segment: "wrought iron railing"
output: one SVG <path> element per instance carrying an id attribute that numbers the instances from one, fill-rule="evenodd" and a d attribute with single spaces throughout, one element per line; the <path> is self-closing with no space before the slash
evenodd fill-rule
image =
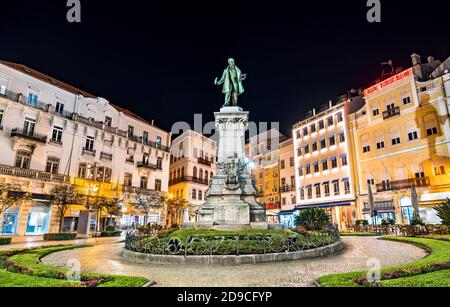
<path id="1" fill-rule="evenodd" d="M 191 236 L 182 239 L 175 237 L 161 237 L 146 235 L 134 234 L 130 233 L 126 235 L 125 245 L 125 249 L 129 251 L 149 254 L 162 255 L 194 256 L 199 255 L 233 255 L 264 254 L 294 252 L 317 248 L 335 243 L 340 240 L 339 232 L 336 226 L 332 226 L 327 229 L 316 231 L 312 231 L 305 234 L 295 234 L 291 236 L 277 235 L 239 235 L 202 237 L 198 236 Z"/>
<path id="2" fill-rule="evenodd" d="M 82 152 L 83 155 L 88 156 L 95 157 L 96 155 L 96 150 L 94 150 L 88 149 L 83 147 Z"/>
<path id="3" fill-rule="evenodd" d="M 202 164 L 210 167 L 212 164 L 212 162 L 206 159 L 202 158 L 198 158 L 197 161 L 200 164 Z"/>
<path id="4" fill-rule="evenodd" d="M 414 185 L 417 187 L 429 187 L 430 185 L 430 181 L 429 177 L 423 177 L 419 178 L 414 178 L 403 180 L 385 182 L 380 184 L 376 184 L 377 192 L 393 191 L 395 190 L 410 189 Z"/>
<path id="5" fill-rule="evenodd" d="M 295 185 L 282 185 L 280 188 L 280 193 L 291 192 L 291 191 L 295 191 L 296 188 Z"/>
<path id="6" fill-rule="evenodd" d="M 209 179 L 201 179 L 197 177 L 187 176 L 182 176 L 182 177 L 171 180 L 170 180 L 169 184 L 170 186 L 173 185 L 183 182 L 190 182 L 206 185 L 210 184 L 209 183 Z"/>
<path id="7" fill-rule="evenodd" d="M 65 175 L 49 173 L 41 171 L 30 169 L 17 168 L 12 166 L 0 165 L 0 174 L 20 177 L 36 179 L 49 181 L 62 182 L 70 182 L 70 177 Z"/>
<path id="8" fill-rule="evenodd" d="M 400 107 L 396 107 L 387 110 L 383 112 L 383 118 L 384 120 L 400 115 Z"/>
<path id="9" fill-rule="evenodd" d="M 162 170 L 162 165 L 148 163 L 140 162 L 137 165 L 138 168 L 150 169 L 157 170 Z"/>
<path id="10" fill-rule="evenodd" d="M 112 161 L 113 159 L 113 155 L 108 153 L 101 152 L 100 157 L 101 161 L 102 160 Z"/>
<path id="11" fill-rule="evenodd" d="M 145 188 L 136 187 L 132 186 L 128 186 L 124 185 L 123 187 L 122 185 L 122 190 L 124 193 L 139 194 L 152 194 L 160 192 L 158 191 Z"/>
<path id="12" fill-rule="evenodd" d="M 34 132 L 31 132 L 25 131 L 22 129 L 12 129 L 11 134 L 11 138 L 17 137 L 33 141 L 41 143 L 46 143 L 47 141 L 47 136 L 45 135 L 41 135 Z"/>

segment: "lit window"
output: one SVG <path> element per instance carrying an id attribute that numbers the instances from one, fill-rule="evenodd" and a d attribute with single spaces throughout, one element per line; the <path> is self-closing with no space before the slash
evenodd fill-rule
<path id="1" fill-rule="evenodd" d="M 440 167 L 435 167 L 434 170 L 435 176 L 441 176 L 446 174 L 445 169 L 445 167 L 443 166 L 438 166 Z"/>

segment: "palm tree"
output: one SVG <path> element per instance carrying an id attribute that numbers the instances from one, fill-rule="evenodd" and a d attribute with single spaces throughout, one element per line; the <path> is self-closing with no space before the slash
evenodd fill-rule
<path id="1" fill-rule="evenodd" d="M 78 193 L 74 185 L 64 183 L 53 187 L 49 193 L 50 199 L 50 203 L 52 206 L 56 206 L 59 212 L 60 216 L 60 221 L 59 228 L 58 232 L 61 233 L 63 227 L 64 217 L 67 211 L 71 205 L 81 204 L 83 203 L 84 195 Z"/>

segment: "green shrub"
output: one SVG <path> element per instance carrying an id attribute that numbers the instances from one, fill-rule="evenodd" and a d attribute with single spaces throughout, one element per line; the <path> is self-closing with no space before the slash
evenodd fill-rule
<path id="1" fill-rule="evenodd" d="M 76 233 L 49 233 L 44 235 L 44 241 L 60 241 L 71 240 L 75 240 L 77 235 Z"/>
<path id="2" fill-rule="evenodd" d="M 0 238 L 0 245 L 9 245 L 11 242 L 11 238 L 1 237 Z"/>
<path id="3" fill-rule="evenodd" d="M 369 224 L 368 220 L 356 220 L 355 223 L 356 226 L 368 226 Z"/>
<path id="4" fill-rule="evenodd" d="M 423 220 L 419 217 L 415 217 L 411 220 L 410 225 L 413 226 L 424 226 L 425 224 Z"/>
<path id="5" fill-rule="evenodd" d="M 450 199 L 447 199 L 446 201 L 438 205 L 434 208 L 437 212 L 438 217 L 442 219 L 442 224 L 446 225 L 450 225 Z"/>
<path id="6" fill-rule="evenodd" d="M 326 212 L 324 209 L 318 208 L 311 208 L 300 211 L 300 214 L 296 218 L 295 222 L 297 227 L 303 227 L 307 230 L 318 230 L 330 224 L 331 222 L 330 216 Z"/>
<path id="7" fill-rule="evenodd" d="M 121 236 L 122 231 L 103 231 L 105 232 L 101 232 L 101 237 L 117 237 Z"/>

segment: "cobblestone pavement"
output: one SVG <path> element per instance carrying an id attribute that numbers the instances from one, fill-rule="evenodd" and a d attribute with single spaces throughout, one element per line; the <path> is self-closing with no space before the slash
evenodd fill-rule
<path id="1" fill-rule="evenodd" d="M 316 259 L 288 262 L 227 267 L 223 266 L 193 266 L 137 264 L 128 262 L 121 258 L 120 253 L 124 243 L 103 244 L 88 248 L 60 252 L 44 257 L 43 262 L 60 266 L 64 266 L 67 260 L 76 258 L 81 262 L 81 270 L 109 274 L 117 274 L 135 276 L 141 276 L 157 282 L 157 286 L 180 286 L 184 287 L 197 286 L 245 287 L 250 286 L 260 287 L 281 286 L 291 287 L 312 286 L 314 281 L 321 276 L 335 273 L 355 271 L 368 269 L 367 264 L 368 259 L 378 259 L 383 267 L 408 263 L 426 256 L 426 252 L 420 248 L 407 244 L 381 240 L 371 237 L 343 237 L 346 246 L 345 250 L 339 254 Z"/>

